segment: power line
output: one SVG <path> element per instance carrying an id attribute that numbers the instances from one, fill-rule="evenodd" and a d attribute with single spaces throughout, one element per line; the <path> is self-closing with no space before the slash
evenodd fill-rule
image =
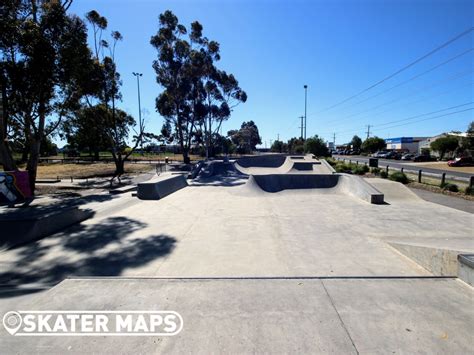
<path id="1" fill-rule="evenodd" d="M 374 88 L 404 71 L 437 52 L 442 49 L 473 31 L 474 27 L 470 27 L 470 28 L 461 33 L 439 46 L 412 62 L 393 73 L 368 87 L 353 95 L 333 105 L 318 112 L 318 113 L 327 111 L 344 103 Z"/>
<path id="2" fill-rule="evenodd" d="M 445 114 L 420 120 L 414 122 L 410 122 L 398 125 L 396 125 L 380 129 L 375 130 L 377 131 L 381 131 L 397 127 L 408 125 L 425 121 L 443 117 L 448 116 L 455 114 L 469 111 L 474 110 L 474 108 L 470 108 L 466 109 L 458 111 Z"/>
<path id="3" fill-rule="evenodd" d="M 382 123 L 378 125 L 372 125 L 369 127 L 379 127 L 392 124 L 393 123 L 403 122 L 409 120 L 429 115 L 461 107 L 472 104 L 474 103 L 474 101 L 473 101 L 471 102 L 470 102 L 454 106 L 426 113 L 398 120 Z M 339 131 L 337 132 L 338 134 L 352 132 L 358 132 L 361 130 L 359 129 L 347 129 L 349 130 Z M 425 120 L 418 120 L 420 121 L 416 121 L 407 123 L 408 124 L 424 121 Z M 384 130 L 382 129 L 373 129 L 373 131 Z M 386 128 L 392 128 L 392 126 L 389 127 Z M 463 111 L 457 111 L 460 112 L 465 112 Z M 393 126 L 394 127 L 398 127 L 398 124 L 397 126 Z M 466 110 L 467 111 L 471 109 Z"/>
<path id="4" fill-rule="evenodd" d="M 407 121 L 412 119 L 429 115 L 445 111 L 450 110 L 468 105 L 473 104 L 474 102 L 472 101 L 470 102 L 458 105 L 443 109 L 435 111 L 428 113 L 423 114 L 414 116 L 407 118 L 399 120 L 388 122 L 382 124 L 376 125 L 373 127 L 377 127 L 389 125 L 393 123 L 395 123 Z"/>
<path id="5" fill-rule="evenodd" d="M 370 108 L 348 116 L 343 117 L 340 119 L 331 122 L 336 123 L 341 122 L 364 113 L 374 110 L 387 105 L 392 104 L 401 100 L 407 97 L 412 97 L 413 94 L 417 94 L 423 90 L 428 90 L 433 88 L 443 83 L 458 79 L 462 77 L 466 76 L 472 73 L 472 69 L 467 71 L 464 71 L 435 82 L 428 85 L 423 86 L 419 87 L 405 95 L 402 95 L 394 99 Z"/>
<path id="6" fill-rule="evenodd" d="M 461 53 L 454 56 L 443 62 L 438 64 L 435 66 L 404 81 L 387 89 L 380 92 L 376 94 L 364 99 L 353 104 L 351 107 L 355 106 L 372 99 L 392 90 L 406 84 L 407 83 L 417 79 L 422 76 L 431 72 L 467 54 L 473 51 L 474 47 L 469 49 Z"/>

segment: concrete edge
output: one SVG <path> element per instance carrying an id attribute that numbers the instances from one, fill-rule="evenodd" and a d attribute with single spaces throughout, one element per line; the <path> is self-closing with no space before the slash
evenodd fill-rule
<path id="1" fill-rule="evenodd" d="M 346 192 L 352 195 L 368 202 L 372 204 L 384 204 L 384 194 L 377 189 L 365 180 L 358 176 L 340 173 L 342 185 Z"/>
<path id="2" fill-rule="evenodd" d="M 137 184 L 137 197 L 142 200 L 158 200 L 183 188 L 188 186 L 186 178 L 183 174 L 163 176 L 153 180 Z"/>
<path id="3" fill-rule="evenodd" d="M 455 250 L 426 246 L 414 245 L 405 243 L 393 242 L 387 241 L 388 244 L 402 254 L 414 261 L 425 269 L 437 276 L 445 276 L 458 275 L 458 254 L 466 254 L 466 252 Z"/>
<path id="4" fill-rule="evenodd" d="M 325 160 L 327 159 L 320 159 L 321 164 L 325 166 L 331 173 L 336 173 L 336 170 Z"/>
<path id="5" fill-rule="evenodd" d="M 52 213 L 45 216 L 39 216 L 36 218 L 23 218 L 0 221 L 0 228 L 3 232 L 0 241 L 0 252 L 33 241 L 38 240 L 61 231 L 66 228 L 90 218 L 94 215 L 94 211 L 87 209 L 83 209 L 76 206 L 71 208 L 62 209 L 56 213 Z"/>

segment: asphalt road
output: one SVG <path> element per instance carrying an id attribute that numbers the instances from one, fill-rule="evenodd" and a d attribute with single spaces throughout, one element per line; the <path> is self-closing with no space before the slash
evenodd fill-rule
<path id="1" fill-rule="evenodd" d="M 388 165 L 393 168 L 399 169 L 404 168 L 404 170 L 409 171 L 417 172 L 421 169 L 425 173 L 437 174 L 439 175 L 445 172 L 446 176 L 450 176 L 464 179 L 468 179 L 472 176 L 474 176 L 474 173 L 469 173 L 454 171 L 450 171 L 442 169 L 427 168 L 421 165 L 415 165 L 415 163 L 396 160 L 379 159 L 379 167 L 383 168 Z M 337 155 L 332 158 L 339 159 L 350 159 L 351 161 L 368 162 L 369 158 L 368 157 L 354 156 L 349 156 Z"/>

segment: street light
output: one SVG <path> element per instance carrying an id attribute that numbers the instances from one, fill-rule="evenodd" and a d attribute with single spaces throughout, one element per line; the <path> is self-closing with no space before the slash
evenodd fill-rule
<path id="1" fill-rule="evenodd" d="M 304 140 L 306 140 L 307 136 L 306 132 L 307 128 L 307 90 L 308 86 L 306 85 L 304 85 L 305 93 L 305 105 L 304 122 Z"/>
<path id="2" fill-rule="evenodd" d="M 141 124 L 141 109 L 140 92 L 140 87 L 139 78 L 144 74 L 140 73 L 132 72 L 132 73 L 137 79 L 138 96 L 139 112 L 139 121 Z"/>

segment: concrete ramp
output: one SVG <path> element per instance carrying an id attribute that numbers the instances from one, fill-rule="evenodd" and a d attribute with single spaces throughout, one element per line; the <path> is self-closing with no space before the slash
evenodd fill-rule
<path id="1" fill-rule="evenodd" d="M 376 178 L 377 179 L 370 179 L 370 184 L 374 186 L 378 190 L 385 195 L 385 201 L 388 203 L 396 203 L 415 202 L 419 202 L 423 201 L 422 199 L 401 183 L 389 180 Z"/>
<path id="2" fill-rule="evenodd" d="M 329 174 L 333 172 L 327 168 L 326 164 L 320 164 L 322 162 L 310 156 L 289 156 L 285 157 L 279 156 L 275 157 L 267 156 L 262 156 L 257 158 L 254 163 L 251 159 L 247 159 L 242 162 L 240 159 L 234 163 L 236 170 L 247 175 L 258 175 L 281 174 Z M 269 161 L 265 163 L 265 158 L 270 158 Z M 280 166 L 276 164 L 280 162 Z"/>
<path id="3" fill-rule="evenodd" d="M 175 175 L 160 176 L 154 179 L 141 183 L 137 184 L 137 198 L 144 200 L 156 200 L 160 199 L 185 187 L 188 186 L 185 176 L 181 174 Z"/>
<path id="4" fill-rule="evenodd" d="M 268 175 L 251 175 L 246 184 L 246 188 L 255 192 L 262 191 L 269 193 L 277 193 L 286 190 L 308 190 L 307 193 L 340 193 L 350 195 L 366 201 L 373 204 L 380 204 L 384 203 L 384 198 L 383 194 L 360 177 L 343 174 L 270 174 Z"/>

